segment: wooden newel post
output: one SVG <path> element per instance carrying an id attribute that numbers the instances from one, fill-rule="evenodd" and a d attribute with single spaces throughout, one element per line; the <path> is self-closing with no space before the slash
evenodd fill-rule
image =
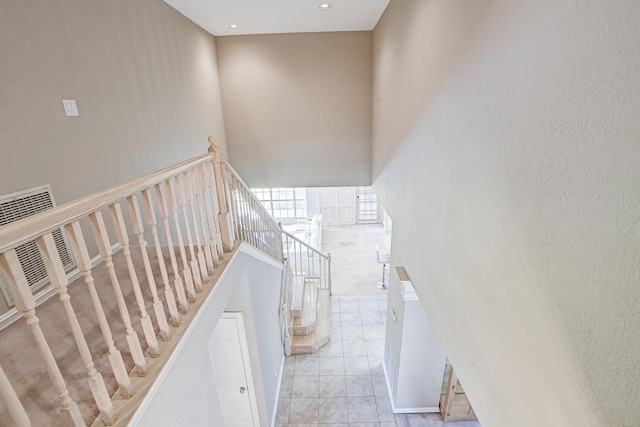
<path id="1" fill-rule="evenodd" d="M 223 249 L 226 253 L 232 251 L 234 243 L 232 223 L 229 213 L 229 193 L 225 176 L 223 172 L 224 162 L 222 154 L 219 147 L 216 142 L 216 137 L 210 135 L 209 140 L 210 147 L 208 151 L 212 154 L 212 158 L 214 169 L 217 196 L 219 211 L 218 213 L 221 237 Z"/>

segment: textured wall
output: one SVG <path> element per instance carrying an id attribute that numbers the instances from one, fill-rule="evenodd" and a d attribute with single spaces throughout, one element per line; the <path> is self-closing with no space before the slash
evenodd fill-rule
<path id="1" fill-rule="evenodd" d="M 208 134 L 217 134 L 222 145 L 225 141 L 214 38 L 160 0 L 91 2 L 74 0 L 47 2 L 31 0 L 3 0 L 0 15 L 0 195 L 49 182 L 59 204 L 175 163 L 206 151 Z M 61 99 L 76 99 L 80 117 L 65 117 Z"/>
<path id="2" fill-rule="evenodd" d="M 374 32 L 373 180 L 375 188 L 394 222 L 393 263 L 405 266 L 484 426 L 640 426 L 639 386 L 640 324 L 640 167 L 640 76 L 640 3 L 631 1 L 542 1 L 392 0 Z"/>
<path id="3" fill-rule="evenodd" d="M 257 187 L 363 185 L 370 185 L 371 139 L 371 95 L 372 81 L 371 58 L 371 32 L 342 32 L 338 33 L 314 33 L 216 37 L 230 161 L 249 185 Z"/>

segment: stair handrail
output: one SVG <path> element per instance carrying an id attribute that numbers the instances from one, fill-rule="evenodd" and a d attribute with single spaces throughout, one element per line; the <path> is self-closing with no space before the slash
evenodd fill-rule
<path id="1" fill-rule="evenodd" d="M 0 273 L 18 311 L 24 319 L 57 395 L 59 409 L 70 426 L 84 425 L 82 414 L 69 392 L 69 386 L 76 378 L 66 379 L 38 321 L 38 308 L 19 254 L 21 245 L 33 241 L 52 285 L 59 297 L 54 309 L 64 310 L 79 354 L 85 368 L 91 394 L 103 423 L 110 426 L 120 417 L 103 379 L 103 373 L 114 379 L 121 398 L 128 399 L 136 392 L 129 377 L 129 372 L 142 376 L 149 372 L 148 361 L 137 334 L 143 335 L 148 347 L 147 354 L 153 358 L 171 347 L 162 345 L 159 341 L 170 341 L 183 316 L 212 288 L 210 278 L 215 277 L 214 269 L 230 258 L 224 255 L 234 250 L 239 240 L 245 241 L 279 261 L 284 261 L 281 229 L 224 157 L 214 137 L 209 137 L 209 152 L 137 178 L 0 227 Z M 71 281 L 61 260 L 53 233 L 57 228 L 66 231 L 71 253 L 89 291 L 91 304 L 96 312 L 90 316 L 98 324 L 100 344 L 90 343 L 79 323 L 73 304 L 74 299 L 67 288 Z M 116 303 L 120 319 L 107 319 L 93 276 L 94 265 L 91 257 L 96 251 L 104 262 L 113 292 L 110 296 Z M 24 412 L 6 378 L 0 375 L 4 393 L 0 393 L 16 425 L 25 425 Z M 135 296 L 135 305 L 126 301 L 118 277 L 128 280 Z M 98 371 L 94 359 L 107 356 L 110 370 Z M 134 366 L 126 367 L 119 349 L 127 346 Z M 131 255 L 134 250 L 140 254 L 145 268 L 134 268 Z M 113 336 L 124 332 L 112 330 L 109 323 L 121 321 L 126 336 Z M 89 348 L 103 346 L 109 352 L 96 355 Z M 130 316 L 132 310 L 140 313 L 134 322 Z M 146 307 L 152 307 L 155 317 L 150 317 Z M 156 260 L 150 260 L 149 253 L 153 253 Z M 128 217 L 123 216 L 123 210 L 128 210 Z M 164 231 L 162 243 L 159 231 Z M 115 258 L 119 246 L 122 252 Z M 115 262 L 121 263 L 116 272 Z M 128 241 L 135 236 L 135 243 Z M 142 286 L 149 288 L 143 293 Z"/>
<path id="2" fill-rule="evenodd" d="M 289 260 L 292 272 L 304 273 L 309 278 L 317 278 L 319 289 L 329 289 L 331 295 L 332 293 L 331 266 L 331 253 L 325 254 L 320 250 L 301 239 L 283 229 L 280 222 L 280 227 L 283 238 L 283 251 L 285 259 Z M 306 258 L 303 250 L 297 250 L 303 248 L 306 252 Z M 314 260 L 315 255 L 318 260 L 317 264 Z"/>
<path id="3" fill-rule="evenodd" d="M 250 188 L 225 158 L 217 144 L 215 137 L 209 137 L 210 146 L 209 150 L 213 156 L 216 176 L 219 175 L 224 186 L 224 194 L 227 194 L 228 206 L 229 224 L 232 228 L 235 240 L 243 240 L 278 260 L 283 261 L 283 249 L 280 226 L 258 199 Z"/>

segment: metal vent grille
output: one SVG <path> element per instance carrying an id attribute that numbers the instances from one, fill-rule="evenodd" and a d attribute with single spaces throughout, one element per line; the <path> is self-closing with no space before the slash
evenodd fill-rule
<path id="1" fill-rule="evenodd" d="M 49 185 L 44 185 L 16 193 L 0 196 L 0 226 L 16 221 L 54 207 L 55 202 Z M 29 241 L 17 247 L 16 252 L 32 292 L 36 292 L 49 282 L 45 266 L 39 252 L 35 241 Z M 66 238 L 62 229 L 57 229 L 52 232 L 62 263 L 67 271 L 75 266 L 70 253 Z M 13 305 L 13 301 L 0 277 L 0 287 L 9 305 Z"/>

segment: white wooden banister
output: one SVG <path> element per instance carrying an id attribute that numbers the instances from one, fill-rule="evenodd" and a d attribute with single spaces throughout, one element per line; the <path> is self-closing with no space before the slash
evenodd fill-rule
<path id="1" fill-rule="evenodd" d="M 159 371 L 154 363 L 162 364 L 176 346 L 174 337 L 185 331 L 192 316 L 189 310 L 199 306 L 212 287 L 217 268 L 226 263 L 239 240 L 245 241 L 279 261 L 283 260 L 282 238 L 279 227 L 224 157 L 212 136 L 208 153 L 128 182 L 59 206 L 0 228 L 0 273 L 17 308 L 25 320 L 42 360 L 42 364 L 51 378 L 65 422 L 72 426 L 84 425 L 87 418 L 97 414 L 102 425 L 120 424 L 122 406 L 140 401 L 130 398 L 141 389 L 140 384 Z M 50 347 L 36 315 L 36 305 L 22 264 L 15 248 L 34 240 L 51 284 L 59 297 L 45 302 L 41 313 L 61 313 L 66 330 L 58 330 L 73 339 L 71 348 Z M 30 412 L 40 410 L 24 406 L 23 395 L 39 387 L 13 382 L 14 387 L 0 367 L 0 396 L 14 425 L 31 426 Z M 58 229 L 64 229 L 80 280 L 72 284 L 63 266 L 53 232 Z M 59 324 L 47 323 L 46 333 L 54 332 Z M 73 399 L 82 399 L 82 413 Z M 75 363 L 79 369 L 72 368 L 58 363 Z M 104 262 L 96 266 L 96 259 Z"/>
<path id="2" fill-rule="evenodd" d="M 26 242 L 31 241 L 44 234 L 78 219 L 85 217 L 90 213 L 105 207 L 117 200 L 122 200 L 131 195 L 151 187 L 157 183 L 171 178 L 180 173 L 211 161 L 211 157 L 208 153 L 150 174 L 127 183 L 115 186 L 105 190 L 58 206 L 54 208 L 3 226 L 0 235 L 0 253 L 18 246 Z"/>

